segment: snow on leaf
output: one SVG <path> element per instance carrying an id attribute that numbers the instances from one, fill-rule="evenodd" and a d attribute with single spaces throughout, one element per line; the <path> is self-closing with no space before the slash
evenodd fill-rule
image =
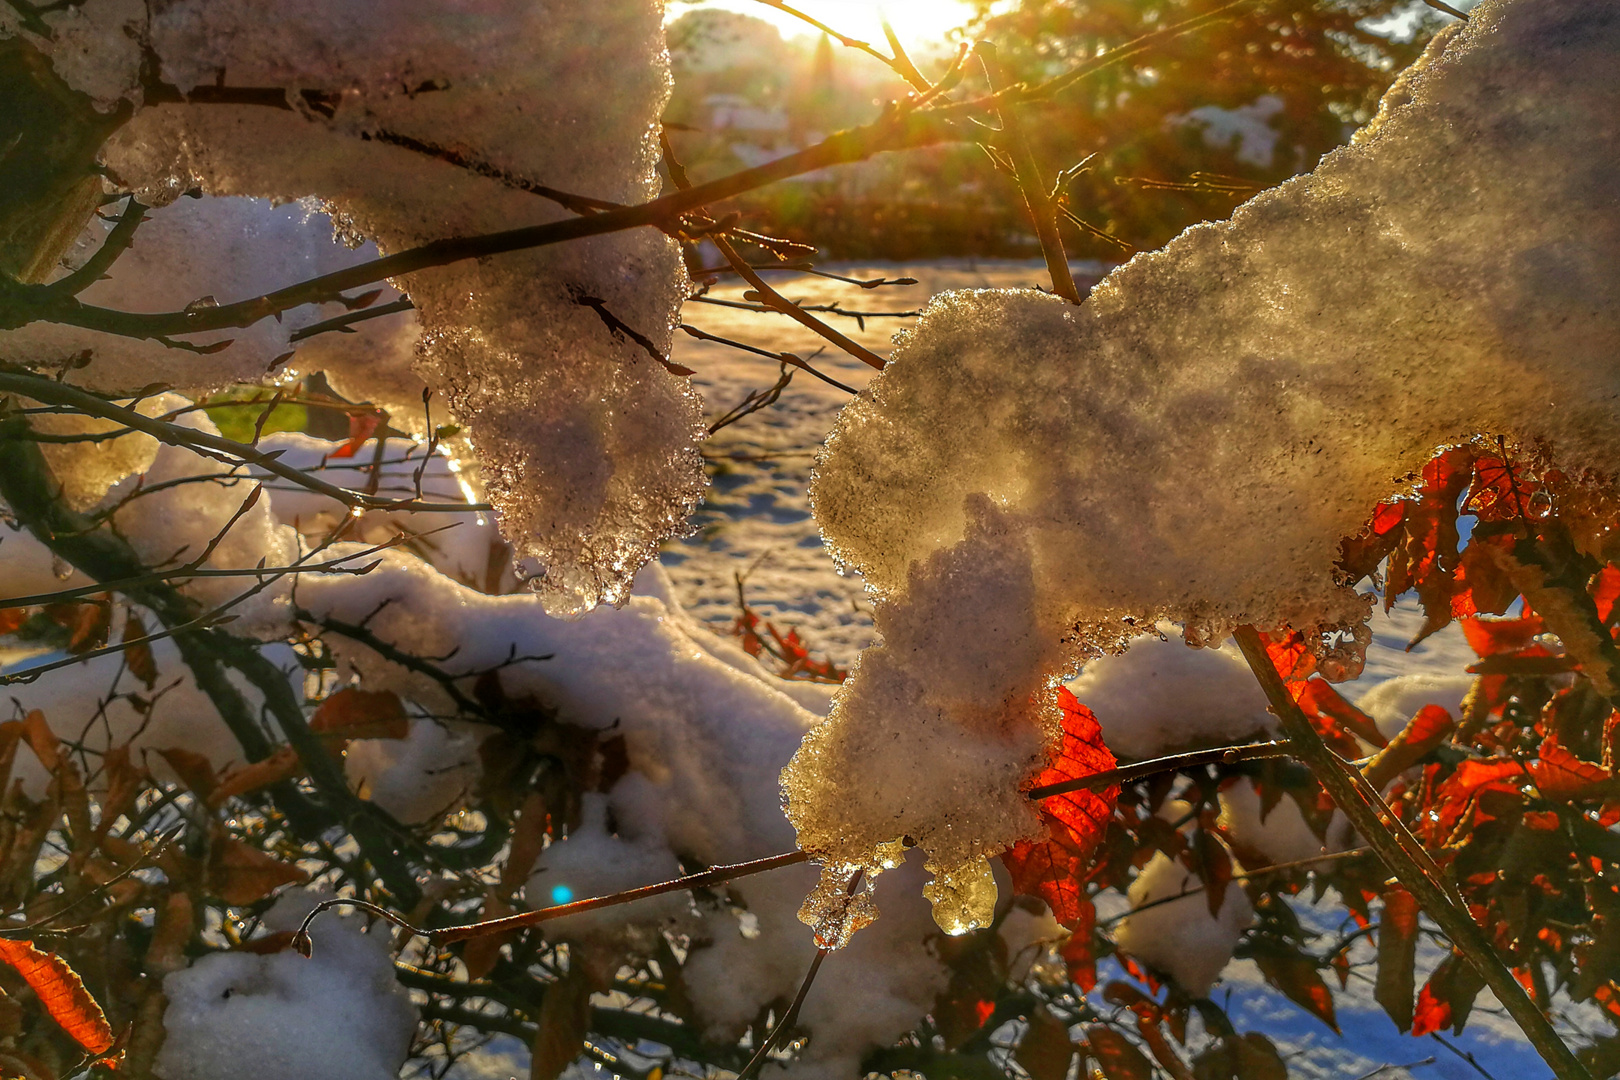
<path id="1" fill-rule="evenodd" d="M 1102 791 L 1080 790 L 1043 800 L 1041 815 L 1049 837 L 1037 842 L 1020 841 L 1001 856 L 1012 877 L 1015 891 L 1044 899 L 1059 922 L 1073 931 L 1084 923 L 1088 905 L 1080 883 L 1112 814 L 1119 787 L 1111 786 Z M 1104 744 L 1098 719 L 1065 688 L 1060 688 L 1057 700 L 1063 716 L 1063 741 L 1047 767 L 1023 785 L 1031 789 L 1113 770 L 1117 762 Z"/>
<path id="2" fill-rule="evenodd" d="M 113 1046 L 114 1036 L 103 1012 L 70 965 L 55 954 L 42 951 L 27 940 L 0 939 L 0 959 L 14 967 L 37 996 L 42 1006 L 57 1024 L 92 1054 L 101 1054 Z"/>

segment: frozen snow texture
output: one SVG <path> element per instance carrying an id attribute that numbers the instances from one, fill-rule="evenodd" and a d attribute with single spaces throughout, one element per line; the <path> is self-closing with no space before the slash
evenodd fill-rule
<path id="1" fill-rule="evenodd" d="M 1177 640 L 1150 635 L 1133 640 L 1127 652 L 1092 660 L 1069 685 L 1070 691 L 1096 715 L 1108 746 L 1115 754 L 1142 760 L 1187 749 L 1233 744 L 1274 731 L 1276 721 L 1267 710 L 1266 699 L 1242 657 L 1226 649 L 1192 649 Z"/>
<path id="2" fill-rule="evenodd" d="M 103 150 L 113 180 L 157 206 L 196 186 L 211 195 L 317 200 L 346 234 L 392 253 L 438 239 L 483 234 L 570 217 L 545 191 L 610 203 L 640 203 L 658 194 L 656 130 L 669 82 L 659 0 L 608 0 L 541 5 L 511 0 L 448 9 L 426 0 L 341 5 L 312 0 L 182 0 L 155 8 L 133 28 L 159 61 L 157 77 L 183 95 L 200 85 L 282 89 L 291 107 L 145 102 Z M 687 285 L 675 243 L 652 228 L 418 271 L 394 282 L 412 299 L 421 331 L 410 372 L 396 351 L 409 335 L 407 319 L 395 321 L 357 358 L 336 342 L 317 345 L 347 393 L 410 408 L 417 378 L 437 393 L 438 416 L 463 425 L 501 527 L 554 612 L 573 614 L 627 597 L 635 570 L 681 528 L 705 486 L 696 442 L 703 434 L 697 394 L 627 335 L 609 328 L 591 300 L 666 354 Z M 240 337 L 216 375 L 171 381 L 202 386 L 262 366 L 286 329 L 204 334 L 201 341 Z M 81 22 L 102 28 L 87 38 L 109 68 L 129 67 L 122 0 L 87 0 Z M 124 388 L 149 348 L 103 340 L 81 378 L 96 386 Z M 175 289 L 207 288 L 222 304 L 260 293 L 257 281 L 200 286 L 206 259 L 171 261 Z M 299 280 L 276 243 L 246 245 L 279 286 Z M 86 69 L 52 53 L 60 72 L 88 87 Z M 97 86 L 135 85 L 131 71 L 95 74 Z M 67 332 L 21 330 L 59 352 Z M 157 359 L 165 373 L 207 359 Z"/>
<path id="3" fill-rule="evenodd" d="M 793 832 L 781 813 L 775 777 L 815 718 L 787 697 L 750 657 L 696 624 L 668 599 L 668 584 L 656 562 L 643 570 L 644 584 L 623 608 L 598 610 L 574 622 L 551 618 L 532 595 L 485 595 L 401 551 L 389 551 L 378 569 L 361 578 L 313 574 L 300 581 L 298 602 L 316 615 L 350 621 L 373 614 L 367 629 L 406 652 L 441 656 L 452 642 L 462 647 L 439 666 L 453 673 L 483 669 L 506 659 L 514 645 L 521 656 L 551 656 L 503 668 L 499 676 L 509 697 L 532 696 L 566 721 L 625 737 L 630 769 L 607 793 L 586 795 L 580 827 L 545 849 L 525 891 L 528 906 L 546 906 L 567 896 L 581 898 L 668 879 L 679 874 L 678 858 L 712 865 L 768 856 L 791 849 Z M 793 995 L 816 948 L 794 914 L 816 871 L 802 865 L 728 884 L 728 895 L 744 906 L 757 936 L 748 936 L 731 910 L 695 909 L 682 893 L 558 921 L 549 933 L 576 946 L 585 962 L 619 953 L 626 941 L 660 928 L 676 929 L 698 939 L 683 972 L 699 1021 L 715 1036 L 739 1037 L 765 1001 Z M 920 854 L 879 884 L 876 897 L 887 918 L 824 967 L 800 1020 L 815 1036 L 794 1069 L 799 1077 L 850 1076 L 863 1052 L 913 1027 L 943 987 L 947 971 L 923 941 L 934 930 L 920 895 L 923 877 Z M 367 689 L 391 688 L 436 712 L 446 706 L 440 687 L 335 634 L 325 639 L 346 671 L 356 672 Z"/>
<path id="4" fill-rule="evenodd" d="M 1199 878 L 1185 866 L 1161 853 L 1156 853 L 1134 880 L 1127 895 L 1134 913 L 1125 918 L 1114 932 L 1114 941 L 1123 952 L 1169 975 L 1185 992 L 1194 997 L 1205 997 L 1230 959 L 1241 936 L 1253 920 L 1253 906 L 1238 883 L 1228 885 L 1217 916 L 1212 916 Z"/>
<path id="5" fill-rule="evenodd" d="M 227 1076 L 244 1080 L 394 1080 L 408 1053 L 417 1015 L 393 971 L 390 936 L 385 925 L 362 934 L 360 918 L 326 914 L 313 927 L 314 956 L 307 960 L 290 949 L 274 954 L 216 953 L 164 978 L 164 990 L 169 1002 L 163 1021 L 166 1037 L 153 1071 L 166 1080 L 216 1080 Z M 264 920 L 272 930 L 294 929 L 313 904 L 314 894 L 292 893 L 278 902 Z"/>
<path id="6" fill-rule="evenodd" d="M 948 874 L 1040 828 L 1016 785 L 1037 764 L 1053 719 L 1047 689 L 1082 659 L 1120 647 L 1135 629 L 1166 619 L 1184 623 L 1189 642 L 1217 645 L 1236 626 L 1362 629 L 1368 602 L 1333 580 L 1338 543 L 1440 445 L 1484 432 L 1551 448 L 1566 467 L 1619 475 L 1620 191 L 1620 9 L 1608 0 L 1488 0 L 1441 36 L 1389 95 L 1374 125 L 1316 169 L 1248 202 L 1226 223 L 1202 225 L 1113 272 L 1080 307 L 1034 291 L 957 292 L 936 297 L 882 372 L 842 414 L 818 461 L 811 497 L 826 540 L 839 559 L 867 577 L 882 634 L 783 776 L 790 812 L 804 846 L 834 863 L 871 864 L 879 845 L 910 833 Z"/>

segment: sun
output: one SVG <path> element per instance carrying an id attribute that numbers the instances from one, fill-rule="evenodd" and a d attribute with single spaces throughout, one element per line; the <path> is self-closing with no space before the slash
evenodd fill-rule
<path id="1" fill-rule="evenodd" d="M 837 32 L 881 47 L 884 41 L 881 21 L 886 17 L 907 49 L 925 52 L 945 45 L 948 32 L 965 24 L 974 13 L 974 6 L 966 0 L 789 0 L 791 6 L 822 22 Z M 815 33 L 814 29 L 803 21 L 755 0 L 709 0 L 697 6 L 723 8 L 758 17 L 776 25 L 785 36 Z M 671 15 L 688 9 L 687 5 L 671 6 Z"/>

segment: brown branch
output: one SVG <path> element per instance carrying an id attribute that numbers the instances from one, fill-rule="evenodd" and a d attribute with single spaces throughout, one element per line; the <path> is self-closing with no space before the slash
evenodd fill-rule
<path id="1" fill-rule="evenodd" d="M 1058 229 L 1056 193 L 1049 190 L 1042 179 L 1037 161 L 1017 115 L 1016 105 L 1008 102 L 999 112 L 1004 142 L 1003 149 L 1010 154 L 1016 181 L 1032 220 L 1055 294 L 1073 304 L 1081 303 Z M 989 42 L 980 42 L 976 49 L 994 90 L 1004 89 L 1008 78 L 1000 65 L 995 46 Z"/>
<path id="2" fill-rule="evenodd" d="M 873 123 L 833 134 L 818 144 L 771 162 L 635 206 L 478 236 L 446 238 L 311 279 L 254 298 L 217 306 L 163 313 L 133 313 L 94 307 L 40 292 L 43 288 L 8 283 L 0 292 L 0 328 L 13 328 L 35 321 L 50 321 L 133 337 L 158 338 L 249 326 L 262 319 L 301 305 L 333 301 L 345 291 L 421 270 L 478 258 L 541 247 L 646 226 L 665 228 L 692 210 L 797 175 L 891 151 L 927 146 L 961 138 L 937 110 L 919 112 L 893 109 Z"/>
<path id="3" fill-rule="evenodd" d="M 1591 1080 L 1590 1076 L 1492 948 L 1490 940 L 1466 911 L 1453 904 L 1441 882 L 1431 878 L 1380 817 L 1396 818 L 1375 791 L 1376 807 L 1363 798 L 1368 789 L 1357 784 L 1361 774 L 1327 747 L 1282 682 L 1253 626 L 1238 627 L 1235 638 L 1292 745 L 1362 836 L 1492 989 L 1560 1080 Z"/>

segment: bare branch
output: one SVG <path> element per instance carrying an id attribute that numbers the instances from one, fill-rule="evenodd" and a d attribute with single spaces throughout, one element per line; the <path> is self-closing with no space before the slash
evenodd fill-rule
<path id="1" fill-rule="evenodd" d="M 37 375 L 0 370 L 0 391 L 13 393 L 49 403 L 70 406 L 86 414 L 122 422 L 132 430 L 143 432 L 166 444 L 220 454 L 230 463 L 249 464 L 350 507 L 434 513 L 492 510 L 488 504 L 456 503 L 426 503 L 416 500 L 396 500 L 358 492 L 332 484 L 279 461 L 279 453 L 266 453 L 246 444 L 149 417 L 78 388 Z"/>

